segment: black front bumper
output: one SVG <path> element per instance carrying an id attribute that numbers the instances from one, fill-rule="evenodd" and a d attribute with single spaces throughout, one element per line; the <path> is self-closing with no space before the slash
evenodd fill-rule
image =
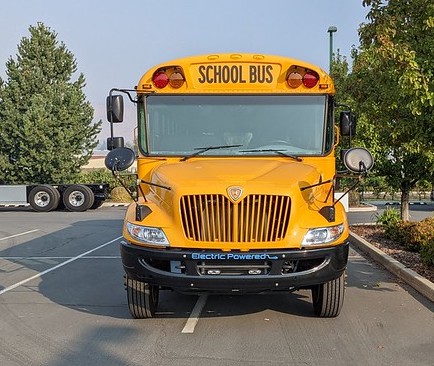
<path id="1" fill-rule="evenodd" d="M 126 273 L 131 278 L 183 292 L 240 293 L 256 293 L 270 291 L 286 291 L 307 288 L 338 278 L 345 270 L 348 258 L 349 243 L 327 248 L 302 250 L 270 250 L 243 252 L 227 252 L 198 250 L 158 249 L 146 248 L 122 242 L 121 247 L 122 262 Z"/>

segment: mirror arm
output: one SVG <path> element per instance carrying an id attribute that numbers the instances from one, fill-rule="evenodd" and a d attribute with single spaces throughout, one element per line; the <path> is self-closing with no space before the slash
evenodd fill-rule
<path id="1" fill-rule="evenodd" d="M 109 96 L 112 97 L 113 92 L 118 92 L 126 94 L 131 102 L 137 104 L 138 102 L 138 101 L 134 99 L 130 93 L 131 92 L 136 92 L 136 90 L 134 89 L 124 89 L 112 88 L 109 93 Z"/>
<path id="2" fill-rule="evenodd" d="M 301 191 L 305 191 L 304 190 L 316 187 L 322 185 L 333 182 L 334 179 L 331 179 L 321 182 L 311 185 L 300 188 Z"/>
<path id="3" fill-rule="evenodd" d="M 358 179 L 355 184 L 354 184 L 341 195 L 337 200 L 333 202 L 333 206 L 334 206 L 346 195 L 351 191 L 355 189 L 358 185 L 360 185 L 363 179 L 367 174 L 366 168 L 358 177 Z M 364 165 L 364 163 L 362 162 L 360 163 Z"/>
<path id="4" fill-rule="evenodd" d="M 108 123 L 110 124 L 110 137 L 113 138 L 114 138 L 114 129 L 113 124 L 112 122 Z M 110 102 L 110 106 L 109 110 L 110 114 L 111 114 L 113 110 L 112 107 L 111 103 Z"/>
<path id="5" fill-rule="evenodd" d="M 112 173 L 115 178 L 127 192 L 128 194 L 136 204 L 138 204 L 138 200 L 136 196 L 135 198 L 134 196 L 130 190 L 123 181 L 123 180 L 119 178 L 119 175 L 117 169 L 116 170 L 114 166 Z"/>
<path id="6" fill-rule="evenodd" d="M 154 186 L 165 189 L 170 191 L 171 190 L 173 189 L 171 187 L 158 184 L 141 179 L 140 182 L 151 186 Z"/>
<path id="7" fill-rule="evenodd" d="M 144 192 L 139 182 L 138 183 L 137 185 L 143 197 L 145 202 L 147 202 L 147 200 Z"/>
<path id="8" fill-rule="evenodd" d="M 112 173 L 115 178 L 122 186 L 133 200 L 136 206 L 135 211 L 135 217 L 136 221 L 141 221 L 148 215 L 152 212 L 149 208 L 148 206 L 144 206 L 139 204 L 138 201 L 138 197 L 134 197 L 134 196 L 130 190 L 119 176 L 118 172 L 115 167 L 112 169 Z M 138 188 L 139 188 L 145 201 L 146 203 L 147 201 L 145 195 L 142 189 L 138 183 Z"/>

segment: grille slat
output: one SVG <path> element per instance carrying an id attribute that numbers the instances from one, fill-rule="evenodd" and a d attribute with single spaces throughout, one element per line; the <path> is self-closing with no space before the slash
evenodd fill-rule
<path id="1" fill-rule="evenodd" d="M 195 241 L 234 242 L 273 242 L 281 240 L 285 237 L 289 223 L 290 209 L 290 200 L 289 196 L 267 195 L 249 195 L 235 204 L 223 195 L 210 195 L 189 195 L 181 197 L 180 206 L 181 219 L 185 236 L 189 239 Z"/>

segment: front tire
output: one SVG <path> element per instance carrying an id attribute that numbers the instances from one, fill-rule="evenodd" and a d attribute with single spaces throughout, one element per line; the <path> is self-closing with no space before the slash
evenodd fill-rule
<path id="1" fill-rule="evenodd" d="M 336 279 L 316 286 L 312 288 L 312 299 L 314 311 L 316 316 L 323 317 L 337 317 L 339 314 L 342 308 L 344 300 L 345 284 L 345 271 L 341 276 Z"/>
<path id="2" fill-rule="evenodd" d="M 129 310 L 133 318 L 138 319 L 152 318 L 154 315 L 158 305 L 159 295 L 159 288 L 156 286 L 148 283 L 135 280 L 130 278 L 126 275 L 125 277 L 126 281 L 127 298 Z"/>

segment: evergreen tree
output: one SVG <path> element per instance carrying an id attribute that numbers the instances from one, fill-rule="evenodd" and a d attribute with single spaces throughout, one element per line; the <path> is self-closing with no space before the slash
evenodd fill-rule
<path id="1" fill-rule="evenodd" d="M 83 74 L 79 74 L 77 80 L 73 81 L 72 76 L 77 72 L 77 63 L 72 53 L 66 49 L 65 44 L 57 42 L 57 34 L 41 22 L 34 26 L 29 26 L 30 38 L 24 37 L 18 46 L 18 53 L 15 61 L 11 56 L 6 63 L 7 81 L 0 80 L 0 182 L 11 183 L 51 183 L 72 182 L 77 177 L 81 167 L 87 163 L 97 143 L 96 137 L 100 130 L 101 122 L 93 123 L 93 109 L 84 94 L 85 78 Z"/>

